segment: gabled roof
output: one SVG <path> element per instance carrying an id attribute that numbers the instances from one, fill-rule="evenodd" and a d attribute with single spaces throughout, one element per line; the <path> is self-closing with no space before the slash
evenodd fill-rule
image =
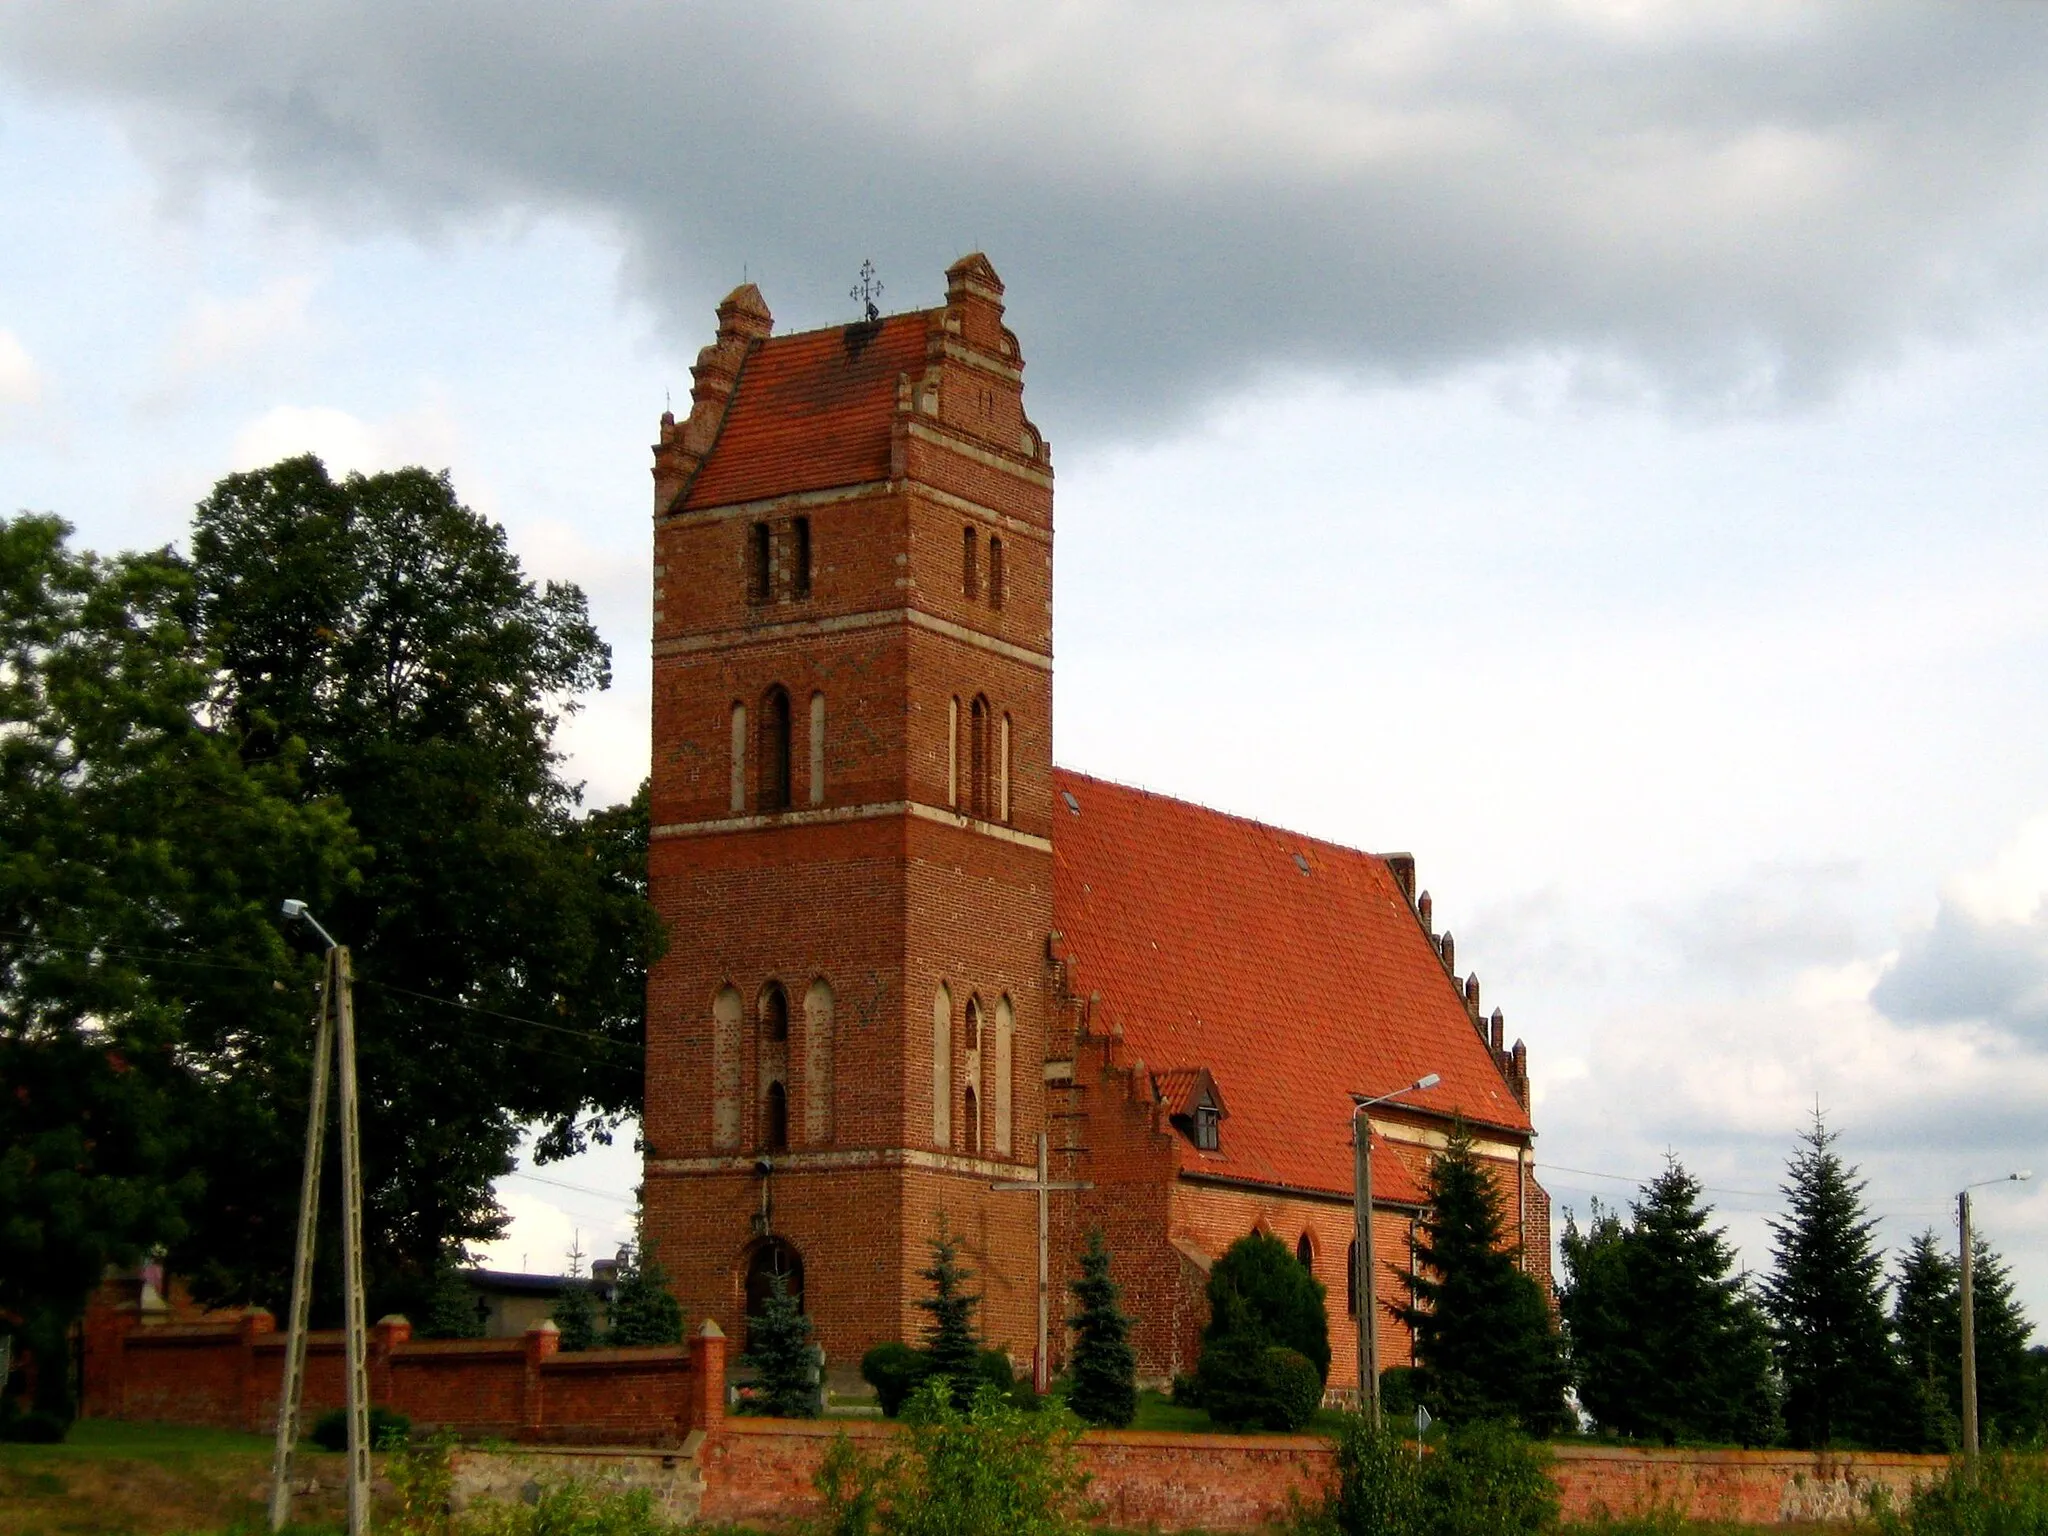
<path id="1" fill-rule="evenodd" d="M 1197 1067 L 1156 1070 L 1152 1073 L 1155 1092 L 1170 1116 L 1192 1116 L 1197 1108 L 1205 1101 L 1218 1112 L 1219 1118 L 1227 1119 L 1229 1112 L 1209 1070 Z"/>
<path id="2" fill-rule="evenodd" d="M 1351 1093 L 1381 1094 L 1436 1071 L 1442 1083 L 1403 1101 L 1417 1109 L 1519 1132 L 1530 1120 L 1493 1061 L 1449 975 L 1385 862 L 1378 857 L 1159 795 L 1055 769 L 1055 917 L 1075 994 L 1099 994 L 1093 1025 L 1122 1028 L 1126 1060 L 1206 1067 L 1231 1110 L 1218 1153 L 1179 1147 L 1183 1171 L 1338 1193 L 1352 1188 Z M 1375 1195 L 1396 1201 L 1419 1200 L 1420 1192 L 1404 1165 L 1375 1141 Z"/>
<path id="3" fill-rule="evenodd" d="M 910 312 L 867 323 L 768 337 L 750 352 L 744 363 L 714 446 L 686 492 L 684 510 L 726 505 L 787 493 L 826 489 L 884 479 L 889 473 L 891 424 L 896 406 L 898 377 L 922 372 L 932 317 L 928 312 Z"/>

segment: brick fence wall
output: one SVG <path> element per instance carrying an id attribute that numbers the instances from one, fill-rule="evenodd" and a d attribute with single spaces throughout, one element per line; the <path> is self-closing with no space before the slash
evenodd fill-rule
<path id="1" fill-rule="evenodd" d="M 1845 1521 L 1862 1514 L 1872 1487 L 1882 1487 L 1900 1504 L 1946 1468 L 1945 1457 L 1556 1446 L 1551 1464 L 1565 1519 L 1574 1520 L 1675 1508 L 1687 1519 L 1763 1524 Z M 1317 1437 L 1094 1431 L 1082 1437 L 1081 1454 L 1100 1521 L 1116 1527 L 1165 1530 L 1250 1530 L 1286 1519 L 1297 1501 L 1318 1499 L 1335 1472 L 1331 1444 Z M 842 1431 L 858 1444 L 877 1449 L 894 1430 L 874 1420 L 849 1424 L 733 1419 L 699 1451 L 705 1520 L 786 1522 L 817 1512 L 813 1479 L 832 1439 Z"/>
<path id="2" fill-rule="evenodd" d="M 415 1341 L 404 1318 L 386 1318 L 370 1331 L 367 1360 L 371 1402 L 406 1414 L 419 1429 L 447 1428 L 461 1435 L 540 1443 L 671 1446 L 723 1416 L 725 1339 L 711 1326 L 685 1346 L 558 1353 L 558 1332 L 547 1323 L 511 1340 Z M 181 1422 L 267 1434 L 274 1426 L 287 1343 L 268 1312 L 257 1310 L 228 1321 L 139 1326 L 133 1312 L 97 1308 L 87 1315 L 83 1407 L 85 1416 Z M 309 1334 L 301 1419 L 307 1423 L 344 1402 L 343 1339 L 338 1331 Z"/>

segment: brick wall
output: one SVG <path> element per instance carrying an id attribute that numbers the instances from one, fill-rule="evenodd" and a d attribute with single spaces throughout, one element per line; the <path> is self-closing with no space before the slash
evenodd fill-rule
<path id="1" fill-rule="evenodd" d="M 722 1419 L 725 1339 L 714 1331 L 679 1347 L 605 1350 L 561 1356 L 552 1324 L 513 1340 L 414 1341 L 404 1319 L 386 1319 L 371 1330 L 367 1364 L 372 1403 L 406 1414 L 419 1429 L 447 1428 L 462 1435 L 559 1444 L 679 1445 L 686 1435 Z M 137 1327 L 133 1314 L 97 1307 L 87 1317 L 83 1409 L 87 1417 L 171 1421 L 268 1434 L 275 1422 L 287 1343 L 267 1312 L 256 1311 L 219 1323 Z M 308 1424 L 345 1401 L 342 1335 L 317 1331 L 309 1336 L 301 1421 Z"/>

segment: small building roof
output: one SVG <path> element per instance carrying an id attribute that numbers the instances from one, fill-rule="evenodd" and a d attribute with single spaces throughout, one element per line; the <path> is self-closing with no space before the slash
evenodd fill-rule
<path id="1" fill-rule="evenodd" d="M 1352 1188 L 1351 1094 L 1381 1094 L 1435 1071 L 1441 1084 L 1401 1101 L 1415 1110 L 1523 1134 L 1531 1124 L 1392 871 L 1380 857 L 1149 792 L 1057 768 L 1053 846 L 1055 920 L 1074 993 L 1099 996 L 1092 1027 L 1122 1029 L 1127 1059 L 1205 1067 L 1231 1112 L 1218 1152 L 1180 1146 L 1182 1171 L 1340 1194 Z M 1373 1170 L 1377 1197 L 1419 1204 L 1422 1192 L 1405 1166 L 1376 1142 Z M 1165 1068 L 1157 1091 L 1180 1093 L 1192 1084 Z"/>

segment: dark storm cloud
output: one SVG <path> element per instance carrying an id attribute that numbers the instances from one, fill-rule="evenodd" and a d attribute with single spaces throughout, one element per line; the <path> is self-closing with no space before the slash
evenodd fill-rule
<path id="1" fill-rule="evenodd" d="M 274 196 L 346 228 L 415 227 L 514 210 L 597 216 L 622 235 L 633 279 L 685 347 L 704 339 L 708 304 L 748 266 L 786 322 L 831 321 L 861 257 L 882 265 L 892 306 L 930 302 L 946 261 L 984 247 L 1010 283 L 1016 323 L 1069 428 L 1153 420 L 1250 380 L 1301 369 L 1417 376 L 1483 358 L 1563 350 L 1680 402 L 1767 406 L 1811 397 L 1920 336 L 1972 332 L 2039 303 L 2048 14 L 2021 6 L 1579 4 L 1523 5 L 898 5 L 397 3 L 44 3 L 0 10 L 0 54 L 20 81 L 111 103 L 175 186 L 246 171 Z"/>
<path id="2" fill-rule="evenodd" d="M 1910 940 L 1872 993 L 1872 1001 L 1886 1016 L 1907 1023 L 1983 1020 L 2035 1046 L 2048 1047 L 2048 924 L 2039 917 L 2026 923 L 1982 919 L 1951 900 L 1943 900 L 1933 926 Z"/>

